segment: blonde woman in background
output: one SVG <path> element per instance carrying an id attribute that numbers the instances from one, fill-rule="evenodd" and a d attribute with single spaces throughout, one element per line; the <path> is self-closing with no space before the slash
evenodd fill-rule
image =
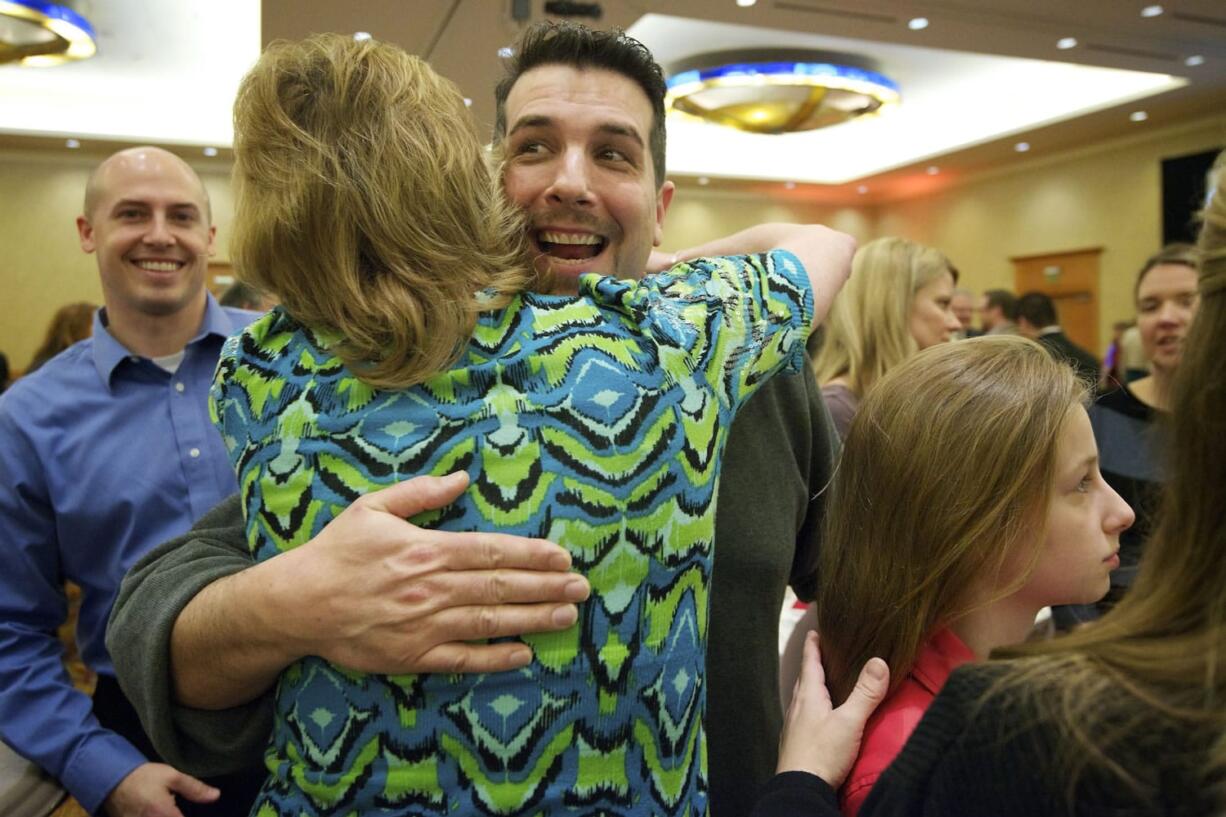
<path id="1" fill-rule="evenodd" d="M 920 350 L 948 341 L 962 327 L 950 306 L 958 274 L 946 256 L 938 250 L 901 238 L 887 237 L 870 242 L 859 249 L 854 258 L 852 277 L 837 297 L 826 322 L 823 342 L 814 359 L 815 374 L 840 437 L 844 439 L 859 402 L 885 373 Z"/>
<path id="2" fill-rule="evenodd" d="M 1003 817 L 1042 815 L 1222 815 L 1226 809 L 1226 523 L 1226 343 L 1226 197 L 1219 188 L 1208 206 L 1200 243 L 1199 311 L 1189 330 L 1171 394 L 1170 477 L 1158 524 L 1132 590 L 1110 613 L 1064 637 L 1000 651 L 995 662 L 955 670 L 894 763 L 882 775 L 861 813 L 865 815 L 993 815 Z M 862 724 L 887 685 L 876 660 L 842 708 L 831 710 L 815 641 L 810 643 L 781 746 L 779 772 L 758 808 L 759 814 L 824 816 L 838 813 L 831 786 L 840 786 L 857 752 Z"/>

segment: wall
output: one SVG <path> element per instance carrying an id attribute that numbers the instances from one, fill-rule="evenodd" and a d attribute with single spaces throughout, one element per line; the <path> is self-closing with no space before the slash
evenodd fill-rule
<path id="1" fill-rule="evenodd" d="M 1133 279 L 1141 263 L 1160 247 L 1162 236 L 1161 159 L 1226 146 L 1226 116 L 1216 116 L 1179 127 L 1124 139 L 1053 157 L 1032 159 L 1005 172 L 988 173 L 935 195 L 878 206 L 874 221 L 875 235 L 900 235 L 942 248 L 963 273 L 962 285 L 977 291 L 995 287 L 1013 289 L 1014 279 L 1010 257 L 1101 247 L 1099 330 L 1100 350 L 1107 348 L 1112 322 L 1134 317 L 1132 294 Z"/>
<path id="2" fill-rule="evenodd" d="M 963 285 L 974 290 L 1014 285 L 1009 257 L 1103 246 L 1100 294 L 1100 339 L 1105 348 L 1112 321 L 1132 317 L 1131 286 L 1136 269 L 1161 241 L 1160 161 L 1164 158 L 1207 150 L 1226 143 L 1226 116 L 1217 116 L 1179 127 L 1135 136 L 1052 157 L 1037 157 L 1013 167 L 962 181 L 937 194 L 869 207 L 842 207 L 810 203 L 798 195 L 775 198 L 710 190 L 691 184 L 678 189 L 666 219 L 666 251 L 694 245 L 763 221 L 805 221 L 825 223 L 865 241 L 880 235 L 900 235 L 943 248 L 963 272 Z M 101 300 L 94 259 L 80 252 L 74 226 L 85 182 L 98 157 L 33 153 L 0 153 L 0 291 L 4 292 L 0 347 L 15 368 L 25 368 L 54 310 L 74 300 Z M 228 259 L 227 240 L 232 214 L 228 167 L 223 162 L 194 162 L 211 194 L 218 231 L 218 259 Z"/>
<path id="3" fill-rule="evenodd" d="M 0 155 L 0 263 L 0 292 L 4 292 L 0 309 L 0 349 L 8 358 L 12 369 L 25 369 L 40 341 L 55 310 L 69 302 L 87 300 L 100 305 L 102 295 L 94 259 L 80 251 L 74 219 L 80 214 L 84 188 L 90 172 L 102 157 L 9 152 Z M 218 259 L 227 259 L 226 240 L 232 217 L 228 167 L 220 163 L 202 163 L 195 166 L 210 194 L 218 236 Z"/>

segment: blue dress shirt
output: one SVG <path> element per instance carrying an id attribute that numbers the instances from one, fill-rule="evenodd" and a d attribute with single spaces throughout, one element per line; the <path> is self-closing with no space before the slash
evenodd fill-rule
<path id="1" fill-rule="evenodd" d="M 186 532 L 197 518 L 237 489 L 224 446 L 208 415 L 207 398 L 222 342 L 255 318 L 255 313 L 221 307 L 209 295 L 200 331 L 188 344 L 181 364 L 173 376 L 146 358 L 134 356 L 107 331 L 104 310 L 95 315 L 93 337 L 71 347 L 0 395 L 0 738 L 61 781 L 88 812 L 96 811 L 113 788 L 145 759 L 128 741 L 98 725 L 89 697 L 75 690 L 62 667 L 62 650 L 54 631 L 67 615 L 62 583 L 70 579 L 83 589 L 77 639 L 84 662 L 100 674 L 115 674 L 104 644 L 105 626 L 122 578 L 133 563 L 155 545 Z"/>

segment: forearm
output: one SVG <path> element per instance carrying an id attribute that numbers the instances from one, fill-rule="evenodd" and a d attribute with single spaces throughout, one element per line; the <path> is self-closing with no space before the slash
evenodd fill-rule
<path id="1" fill-rule="evenodd" d="M 809 329 L 814 329 L 824 318 L 834 297 L 848 276 L 856 242 L 850 237 L 819 225 L 807 224 L 767 223 L 754 226 L 727 237 L 681 251 L 674 257 L 679 261 L 708 256 L 751 254 L 778 249 L 789 251 L 798 257 L 805 269 L 813 296 L 814 313 Z"/>
<path id="2" fill-rule="evenodd" d="M 307 652 L 281 625 L 291 613 L 279 602 L 289 581 L 283 568 L 289 563 L 285 554 L 221 579 L 202 589 L 183 610 L 175 622 L 170 638 L 170 665 L 174 699 L 183 706 L 214 710 L 235 707 L 256 699 L 272 687 L 281 671 Z"/>

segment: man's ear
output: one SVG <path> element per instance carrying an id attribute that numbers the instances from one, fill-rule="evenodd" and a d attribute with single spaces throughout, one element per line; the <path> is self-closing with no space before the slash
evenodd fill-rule
<path id="1" fill-rule="evenodd" d="M 91 253 L 95 251 L 96 245 L 94 238 L 94 231 L 92 226 L 88 219 L 83 215 L 77 217 L 76 221 L 81 249 L 86 253 Z"/>
<path id="2" fill-rule="evenodd" d="M 216 252 L 215 244 L 216 232 L 216 225 L 210 225 L 208 229 L 208 240 L 206 252 L 206 256 L 212 258 Z"/>
<path id="3" fill-rule="evenodd" d="M 662 239 L 663 225 L 665 216 L 671 202 L 675 189 L 674 183 L 666 180 L 661 186 L 657 194 L 655 227 L 654 231 L 653 246 L 660 246 Z"/>

